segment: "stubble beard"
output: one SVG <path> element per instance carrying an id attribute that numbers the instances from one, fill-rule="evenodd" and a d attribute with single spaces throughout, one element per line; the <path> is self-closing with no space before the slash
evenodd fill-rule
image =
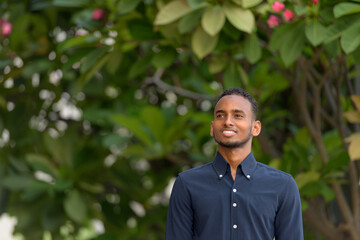
<path id="1" fill-rule="evenodd" d="M 215 131 L 213 131 L 214 140 L 221 146 L 225 148 L 229 148 L 232 149 L 237 148 L 241 148 L 245 146 L 250 140 L 252 136 L 251 131 L 252 128 L 251 127 L 249 133 L 247 137 L 241 141 L 231 142 L 223 142 L 219 140 L 216 136 Z"/>

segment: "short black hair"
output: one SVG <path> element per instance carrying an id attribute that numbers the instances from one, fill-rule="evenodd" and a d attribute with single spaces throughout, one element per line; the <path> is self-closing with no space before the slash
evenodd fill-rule
<path id="1" fill-rule="evenodd" d="M 255 99 L 245 90 L 241 88 L 231 88 L 223 91 L 223 92 L 217 99 L 215 105 L 215 107 L 219 100 L 225 96 L 230 95 L 238 95 L 243 97 L 248 100 L 251 104 L 252 110 L 254 117 L 254 119 L 256 119 L 258 111 L 258 105 Z"/>

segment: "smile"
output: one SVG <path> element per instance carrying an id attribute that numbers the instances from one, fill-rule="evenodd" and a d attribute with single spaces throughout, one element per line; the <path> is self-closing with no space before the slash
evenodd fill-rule
<path id="1" fill-rule="evenodd" d="M 237 133 L 235 131 L 227 130 L 222 132 L 223 134 L 224 135 L 228 137 L 235 135 Z"/>

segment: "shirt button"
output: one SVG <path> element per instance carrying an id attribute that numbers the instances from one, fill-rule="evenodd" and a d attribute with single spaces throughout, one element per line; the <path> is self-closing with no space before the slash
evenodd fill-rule
<path id="1" fill-rule="evenodd" d="M 221 174 L 218 176 L 221 178 L 224 176 Z"/>
<path id="2" fill-rule="evenodd" d="M 233 228 L 236 229 L 237 227 L 236 223 L 235 225 L 234 223 Z"/>
<path id="3" fill-rule="evenodd" d="M 233 203 L 233 207 L 236 207 L 238 205 L 235 203 Z"/>
<path id="4" fill-rule="evenodd" d="M 250 175 L 246 175 L 246 176 L 249 180 L 251 176 Z"/>
<path id="5" fill-rule="evenodd" d="M 233 189 L 233 192 L 237 192 L 237 189 Z"/>

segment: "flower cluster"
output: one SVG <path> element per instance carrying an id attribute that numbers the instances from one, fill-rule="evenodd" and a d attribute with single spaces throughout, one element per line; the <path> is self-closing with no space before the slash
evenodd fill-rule
<path id="1" fill-rule="evenodd" d="M 285 7 L 284 3 L 277 1 L 276 0 L 272 6 L 273 11 L 277 13 L 283 12 L 282 13 L 285 20 L 285 21 L 289 21 L 293 18 L 294 14 L 291 10 L 287 9 L 285 9 Z M 273 15 L 270 15 L 267 21 L 269 27 L 272 28 L 279 25 L 279 19 L 276 15 L 272 14 Z M 312 0 L 314 1 L 316 0 Z"/>
<path id="2" fill-rule="evenodd" d="M 12 28 L 12 24 L 6 20 L 2 19 L 0 19 L 0 31 L 1 35 L 6 36 L 11 34 Z"/>
<path id="3" fill-rule="evenodd" d="M 92 19 L 97 20 L 101 20 L 103 18 L 104 14 L 104 10 L 102 9 L 95 9 L 92 14 Z"/>

